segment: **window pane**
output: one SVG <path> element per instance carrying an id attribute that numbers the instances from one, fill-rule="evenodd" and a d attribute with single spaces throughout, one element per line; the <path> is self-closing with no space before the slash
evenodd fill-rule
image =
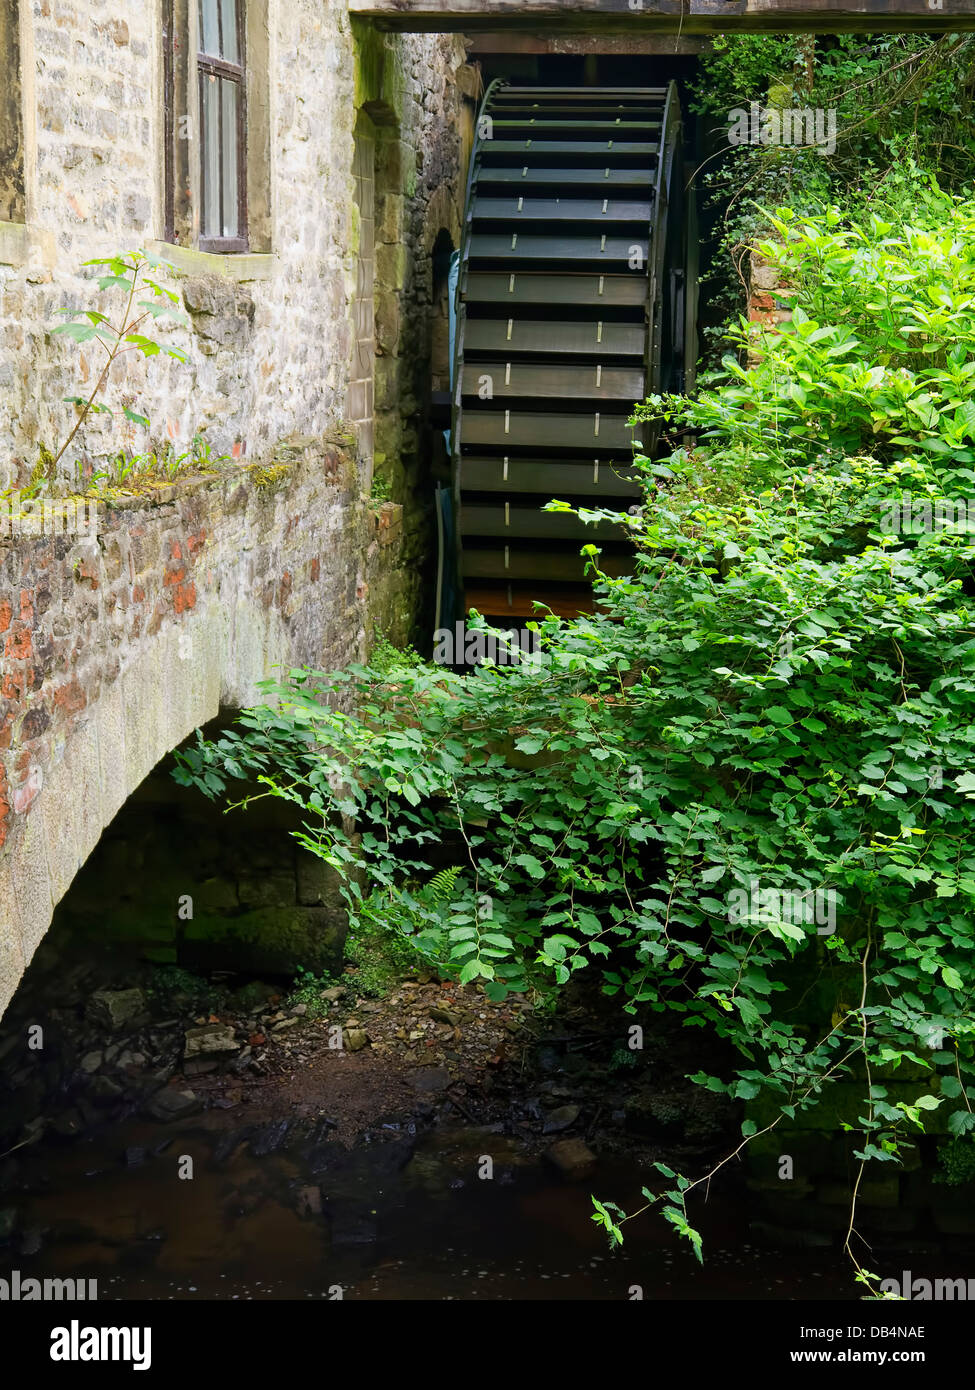
<path id="1" fill-rule="evenodd" d="M 234 237 L 238 236 L 238 169 L 237 160 L 238 138 L 237 103 L 238 94 L 236 83 L 224 80 L 220 83 L 222 90 L 222 147 L 223 237 Z"/>
<path id="2" fill-rule="evenodd" d="M 218 8 L 218 0 L 199 0 L 200 16 L 200 32 L 199 36 L 200 50 L 213 55 L 219 55 L 220 51 Z"/>
<path id="3" fill-rule="evenodd" d="M 236 0 L 220 0 L 221 10 L 221 24 L 222 56 L 227 60 L 235 63 L 239 62 L 237 27 L 237 5 Z"/>
<path id="4" fill-rule="evenodd" d="M 219 82 L 213 75 L 204 74 L 202 81 L 202 161 L 203 201 L 201 232 L 204 237 L 217 237 L 221 236 L 220 207 Z"/>

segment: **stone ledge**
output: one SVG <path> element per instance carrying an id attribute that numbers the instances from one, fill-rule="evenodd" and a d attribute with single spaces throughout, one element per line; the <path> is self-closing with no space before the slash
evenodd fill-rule
<path id="1" fill-rule="evenodd" d="M 272 279 L 275 270 L 277 258 L 271 253 L 215 254 L 159 241 L 150 241 L 146 247 L 152 254 L 162 257 L 173 264 L 179 272 L 189 275 L 217 275 L 240 282 Z"/>
<path id="2" fill-rule="evenodd" d="M 53 265 L 55 250 L 55 240 L 53 234 L 29 224 L 11 223 L 0 221 L 0 264 L 15 267 L 24 266 L 30 259 L 33 251 L 38 250 L 46 266 Z"/>

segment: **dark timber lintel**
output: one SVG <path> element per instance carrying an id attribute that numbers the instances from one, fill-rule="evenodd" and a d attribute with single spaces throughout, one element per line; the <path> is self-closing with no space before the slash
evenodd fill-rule
<path id="1" fill-rule="evenodd" d="M 975 0 L 350 0 L 349 9 L 354 16 L 371 19 L 379 28 L 411 32 L 527 30 L 535 35 L 568 34 L 624 35 L 637 39 L 641 33 L 706 34 L 740 31 L 867 32 L 895 30 L 945 32 L 975 29 Z"/>

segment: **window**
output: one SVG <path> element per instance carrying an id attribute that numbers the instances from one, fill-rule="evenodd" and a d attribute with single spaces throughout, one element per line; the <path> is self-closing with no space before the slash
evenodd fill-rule
<path id="1" fill-rule="evenodd" d="M 199 0 L 198 61 L 200 96 L 200 248 L 205 251 L 228 252 L 248 250 L 247 215 L 246 91 L 243 12 L 244 0 Z"/>

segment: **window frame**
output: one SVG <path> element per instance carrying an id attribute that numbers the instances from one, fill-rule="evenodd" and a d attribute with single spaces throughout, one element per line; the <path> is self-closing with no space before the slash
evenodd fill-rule
<path id="1" fill-rule="evenodd" d="M 235 0 L 236 36 L 239 62 L 233 63 L 222 57 L 204 52 L 202 30 L 198 35 L 196 59 L 198 79 L 200 137 L 199 142 L 200 231 L 199 247 L 202 251 L 220 254 L 249 251 L 247 220 L 247 57 L 245 44 L 246 32 L 246 0 Z M 207 237 L 203 230 L 203 220 L 207 194 L 207 179 L 204 143 L 204 99 L 205 84 L 210 77 L 233 82 L 237 88 L 236 170 L 237 174 L 237 217 L 238 235 L 234 237 Z M 218 105 L 220 119 L 217 135 L 221 176 L 223 172 L 223 100 Z M 217 13 L 222 46 L 223 6 L 217 1 Z M 222 210 L 222 188 L 220 194 Z"/>

